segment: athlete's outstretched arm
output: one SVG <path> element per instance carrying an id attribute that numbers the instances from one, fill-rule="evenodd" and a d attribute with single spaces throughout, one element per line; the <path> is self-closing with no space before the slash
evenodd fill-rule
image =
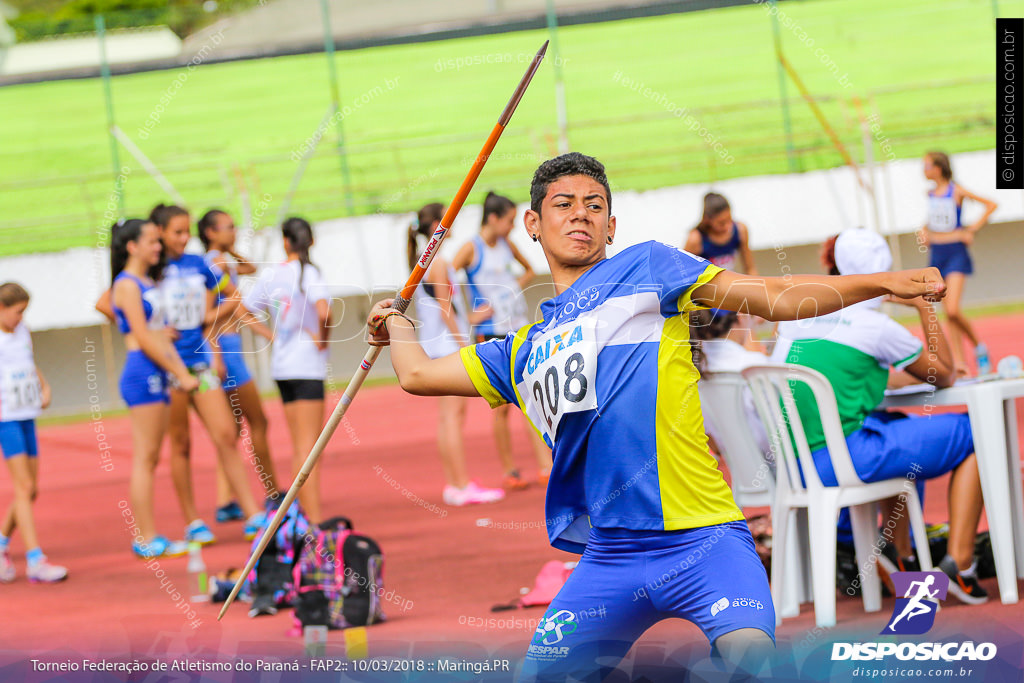
<path id="1" fill-rule="evenodd" d="M 402 387 L 408 393 L 428 396 L 449 395 L 475 397 L 480 396 L 463 364 L 459 352 L 437 359 L 430 359 L 419 345 L 415 330 L 409 321 L 398 315 L 391 315 L 375 331 L 375 319 L 391 311 L 392 298 L 377 303 L 370 312 L 368 320 L 372 336 L 372 343 L 379 345 L 390 344 L 392 364 Z"/>
<path id="2" fill-rule="evenodd" d="M 923 269 L 878 273 L 866 275 L 822 276 L 753 277 L 728 271 L 721 271 L 707 283 L 694 288 L 691 298 L 694 302 L 710 307 L 755 314 L 772 321 L 793 320 L 818 316 L 833 312 L 849 305 L 889 294 L 901 298 L 923 297 L 929 301 L 939 301 L 945 294 L 945 285 L 936 267 Z"/>

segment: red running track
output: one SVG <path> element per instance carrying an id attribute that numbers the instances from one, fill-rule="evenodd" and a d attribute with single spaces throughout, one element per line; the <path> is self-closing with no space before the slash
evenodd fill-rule
<path id="1" fill-rule="evenodd" d="M 442 480 L 434 438 L 435 400 L 408 396 L 393 386 L 363 390 L 350 410 L 348 427 L 341 427 L 323 457 L 325 512 L 351 516 L 358 530 L 377 538 L 386 553 L 387 622 L 366 630 L 370 655 L 414 656 L 436 648 L 482 658 L 486 650 L 521 659 L 542 609 L 491 614 L 490 606 L 515 598 L 548 559 L 573 560 L 574 556 L 549 548 L 543 523 L 543 492 L 537 485 L 493 505 L 451 509 L 441 502 Z M 20 576 L 13 585 L 0 585 L 0 641 L 4 650 L 26 658 L 69 649 L 85 657 L 111 656 L 252 655 L 292 657 L 301 653 L 301 639 L 288 636 L 290 613 L 250 620 L 240 603 L 219 624 L 215 606 L 199 605 L 196 628 L 176 608 L 153 570 L 129 554 L 129 535 L 118 504 L 126 499 L 130 462 L 128 417 L 102 419 L 102 430 L 113 447 L 113 468 L 102 469 L 94 426 L 89 423 L 50 427 L 40 430 L 40 496 L 35 509 L 43 547 L 52 561 L 69 566 L 70 580 L 60 585 L 33 585 L 24 580 L 24 549 L 16 536 L 12 548 Z M 979 608 L 948 601 L 932 634 L 937 638 L 978 623 L 1022 634 L 1021 605 L 1003 606 L 996 599 Z M 497 485 L 501 473 L 491 440 L 489 411 L 484 401 L 471 401 L 465 434 L 471 474 L 485 484 Z M 239 523 L 213 527 L 221 540 L 203 552 L 211 571 L 243 564 L 249 550 Z M 213 452 L 200 426 L 194 423 L 195 477 L 200 507 L 212 522 L 214 502 Z M 996 357 L 1024 351 L 1019 342 L 1024 316 L 980 320 L 979 328 Z M 670 619 L 649 630 L 634 649 L 666 643 L 706 651 L 706 643 L 695 625 Z M 162 532 L 179 537 L 184 525 L 172 491 L 165 457 L 158 471 L 157 515 Z M 889 598 L 880 614 L 864 615 L 859 599 L 839 597 L 839 629 L 878 633 L 892 605 Z M 273 455 L 280 469 L 286 469 L 291 451 L 279 401 L 267 402 Z M 778 631 L 779 644 L 815 638 L 812 607 L 806 604 L 800 617 L 787 620 Z M 945 480 L 930 483 L 925 516 L 930 522 L 945 521 Z M 536 474 L 520 417 L 513 423 L 517 460 L 527 476 Z M 186 559 L 161 561 L 165 576 L 183 593 L 187 591 Z M 345 655 L 344 634 L 331 633 L 327 654 Z M 10 499 L 9 478 L 0 477 L 0 500 Z M 994 578 L 984 583 L 991 594 L 998 594 Z M 401 427 L 390 423 L 394 415 L 404 415 Z M 1018 403 L 1019 422 L 1024 425 L 1024 411 Z"/>

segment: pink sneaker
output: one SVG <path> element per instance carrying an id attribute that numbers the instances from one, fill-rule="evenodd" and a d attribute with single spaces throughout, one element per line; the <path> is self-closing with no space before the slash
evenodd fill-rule
<path id="1" fill-rule="evenodd" d="M 49 564 L 45 559 L 34 565 L 30 565 L 27 570 L 27 575 L 30 582 L 56 583 L 67 579 L 67 569 L 61 566 Z"/>
<path id="2" fill-rule="evenodd" d="M 450 485 L 444 488 L 443 497 L 445 503 L 452 506 L 461 506 L 494 502 L 501 500 L 505 497 L 505 492 L 501 489 L 488 489 L 479 486 L 475 481 L 470 481 L 463 490 Z"/>
<path id="3" fill-rule="evenodd" d="M 8 551 L 4 551 L 0 556 L 0 582 L 7 583 L 11 583 L 16 578 L 16 571 L 14 565 L 10 559 Z"/>

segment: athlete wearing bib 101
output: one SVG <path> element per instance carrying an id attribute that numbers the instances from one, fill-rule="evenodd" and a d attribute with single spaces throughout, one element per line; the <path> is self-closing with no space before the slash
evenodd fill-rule
<path id="1" fill-rule="evenodd" d="M 933 232 L 945 233 L 963 229 L 961 218 L 962 207 L 957 203 L 954 194 L 955 183 L 949 182 L 946 191 L 941 195 L 935 195 L 931 190 L 928 194 L 928 211 L 927 228 Z M 958 241 L 947 243 L 933 243 L 929 245 L 930 253 L 930 265 L 939 269 L 942 276 L 946 277 L 954 271 L 968 275 L 973 274 L 973 266 L 968 247 L 965 243 Z"/>
<path id="2" fill-rule="evenodd" d="M 159 287 L 163 293 L 168 324 L 180 333 L 174 344 L 183 362 L 195 374 L 202 375 L 200 391 L 202 391 L 202 381 L 217 383 L 217 377 L 208 371 L 211 363 L 211 349 L 204 338 L 203 323 L 206 312 L 207 290 L 219 293 L 229 281 L 228 275 L 207 264 L 203 257 L 195 254 L 187 253 L 167 262 Z"/>
<path id="3" fill-rule="evenodd" d="M 593 668 L 597 656 L 604 676 L 642 632 L 659 620 L 673 615 L 696 623 L 710 640 L 740 628 L 758 628 L 774 638 L 774 613 L 766 574 L 747 527 L 707 445 L 697 387 L 699 375 L 691 359 L 686 312 L 698 307 L 689 299 L 694 288 L 709 281 L 723 269 L 684 251 L 653 241 L 631 247 L 591 267 L 566 291 L 541 305 L 543 319 L 504 338 L 462 349 L 461 357 L 477 391 L 493 405 L 516 403 L 553 447 L 553 467 L 545 504 L 549 538 L 554 547 L 583 554 L 581 561 L 544 616 L 528 651 L 524 673 L 545 680 L 564 680 L 565 673 Z"/>
<path id="4" fill-rule="evenodd" d="M 455 353 L 462 346 L 442 319 L 441 307 L 434 294 L 434 285 L 422 282 L 414 292 L 413 300 L 416 305 L 416 312 L 419 322 L 417 333 L 421 345 L 429 357 L 436 359 Z M 462 301 L 458 285 L 452 283 L 450 295 L 450 299 L 456 321 L 464 340 L 469 340 L 469 322 L 461 308 Z M 448 282 L 455 283 L 456 272 L 450 264 L 447 269 Z"/>
<path id="5" fill-rule="evenodd" d="M 500 337 L 518 329 L 527 322 L 521 289 L 511 269 L 515 258 L 505 238 L 499 237 L 494 247 L 489 246 L 479 234 L 473 237 L 475 259 L 466 270 L 472 300 L 471 309 L 486 304 L 494 311 L 492 317 L 476 326 L 474 333 L 487 339 Z"/>
<path id="6" fill-rule="evenodd" d="M 245 362 L 245 357 L 240 333 L 235 332 L 221 334 L 218 340 L 221 355 L 225 366 L 226 374 L 224 385 L 225 389 L 230 390 L 244 385 L 252 380 L 251 374 Z M 227 266 L 227 275 L 231 284 L 237 288 L 238 284 L 237 270 L 230 258 L 219 251 L 211 249 L 204 256 L 205 263 L 215 272 L 219 271 L 215 260 L 223 257 Z M 220 305 L 225 298 L 222 292 L 218 292 L 216 304 Z"/>
<path id="7" fill-rule="evenodd" d="M 10 333 L 0 328 L 0 446 L 6 459 L 20 454 L 32 457 L 38 456 L 38 449 L 34 421 L 42 412 L 42 391 L 34 360 L 31 335 L 27 327 L 21 322 Z"/>
<path id="8" fill-rule="evenodd" d="M 167 373 L 155 363 L 140 349 L 128 351 L 119 384 L 120 395 L 129 407 L 157 402 L 169 402 Z M 127 272 L 121 272 L 114 280 L 128 279 L 136 282 L 141 294 L 144 313 L 148 328 L 152 330 L 160 330 L 167 326 L 161 291 L 149 280 L 143 280 Z M 123 312 L 117 305 L 112 305 L 118 329 L 124 336 L 132 331 Z"/>

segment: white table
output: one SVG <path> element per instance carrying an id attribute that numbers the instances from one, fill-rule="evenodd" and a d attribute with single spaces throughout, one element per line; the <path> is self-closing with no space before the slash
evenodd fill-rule
<path id="1" fill-rule="evenodd" d="M 909 388 L 888 394 L 880 408 L 967 405 L 972 430 L 1002 604 L 1018 603 L 1017 577 L 1024 578 L 1024 497 L 1015 403 L 1014 399 L 1024 396 L 1024 379 L 999 379 L 958 384 L 950 388 L 936 390 L 929 388 L 916 392 Z"/>

